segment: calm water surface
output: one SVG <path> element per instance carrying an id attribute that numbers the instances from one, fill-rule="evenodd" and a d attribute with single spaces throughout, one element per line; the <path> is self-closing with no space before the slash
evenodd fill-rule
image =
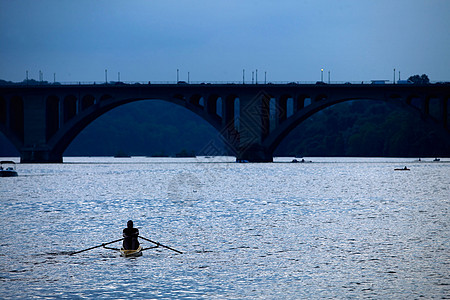
<path id="1" fill-rule="evenodd" d="M 133 299 L 172 298 L 187 299 L 325 299 L 329 298 L 416 299 L 450 298 L 450 164 L 447 160 L 436 163 L 429 161 L 415 162 L 410 159 L 386 159 L 312 158 L 312 163 L 296 164 L 280 162 L 269 164 L 236 164 L 229 158 L 169 159 L 143 158 L 120 159 L 105 158 L 65 158 L 65 164 L 19 164 L 17 178 L 0 178 L 0 216 L 2 231 L 0 238 L 0 298 L 11 299 Z M 143 236 L 182 251 L 181 255 L 164 248 L 145 251 L 142 257 L 131 259 L 121 258 L 115 251 L 99 248 L 71 256 L 66 254 L 120 238 L 127 219 L 133 219 Z M 412 171 L 393 171 L 407 165 Z M 144 246 L 151 246 L 149 242 L 142 241 Z"/>

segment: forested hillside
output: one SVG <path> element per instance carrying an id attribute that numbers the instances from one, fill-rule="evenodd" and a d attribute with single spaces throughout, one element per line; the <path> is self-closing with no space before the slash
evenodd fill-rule
<path id="1" fill-rule="evenodd" d="M 396 105 L 379 102 L 359 100 L 336 105 L 317 113 L 297 127 L 282 143 L 277 149 L 275 155 L 322 156 L 360 156 L 371 157 L 376 156 L 399 157 L 426 157 L 441 156 L 446 157 L 450 156 L 450 142 L 440 136 L 422 120 L 418 114 Z"/>
<path id="2" fill-rule="evenodd" d="M 388 105 L 383 102 L 361 101 L 354 101 L 336 105 L 316 114 L 300 125 L 285 139 L 275 152 L 275 156 L 386 156 L 409 157 L 450 157 L 450 141 L 441 138 L 421 120 L 419 115 L 393 105 Z M 72 143 L 65 152 L 64 156 L 81 156 L 114 155 L 120 152 L 132 155 L 175 155 L 180 152 L 207 155 L 225 153 L 220 137 L 213 127 L 196 115 L 179 106 L 161 101 L 141 101 L 119 107 L 100 117 L 86 128 Z M 14 156 L 19 154 L 0 133 L 0 156 Z"/>
<path id="3" fill-rule="evenodd" d="M 177 105 L 161 101 L 148 100 L 128 104 L 115 109 L 100 117 L 86 128 L 72 143 L 64 154 L 68 156 L 93 155 L 114 155 L 121 152 L 131 155 L 142 155 L 146 156 L 159 155 L 165 155 L 174 156 L 179 153 L 195 153 L 200 155 L 208 154 L 206 150 L 213 144 L 215 148 L 224 149 L 218 133 L 211 125 L 193 113 Z"/>

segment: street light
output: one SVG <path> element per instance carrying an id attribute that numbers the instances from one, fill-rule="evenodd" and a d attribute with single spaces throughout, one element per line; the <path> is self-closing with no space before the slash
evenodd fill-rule
<path id="1" fill-rule="evenodd" d="M 321 82 L 323 82 L 323 73 L 324 69 L 322 67 L 321 72 Z"/>

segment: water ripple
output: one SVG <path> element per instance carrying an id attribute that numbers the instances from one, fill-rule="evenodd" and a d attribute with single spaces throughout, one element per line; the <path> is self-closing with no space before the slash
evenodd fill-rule
<path id="1" fill-rule="evenodd" d="M 153 298 L 235 299 L 276 298 L 296 299 L 301 298 L 450 298 L 450 241 L 448 237 L 450 222 L 450 202 L 448 195 L 450 184 L 450 164 L 419 164 L 411 166 L 411 172 L 394 172 L 392 164 L 380 161 L 351 163 L 342 162 L 301 164 L 165 163 L 115 163 L 92 164 L 19 165 L 27 176 L 18 176 L 11 185 L 1 181 L 0 217 L 4 234 L 0 238 L 0 276 L 2 297 L 13 299 L 36 298 L 144 299 Z M 84 249 L 120 238 L 122 229 L 128 219 L 134 219 L 143 236 L 183 251 L 182 255 L 161 247 L 145 251 L 143 256 L 136 259 L 123 259 L 114 251 L 98 248 L 70 256 L 71 251 Z"/>

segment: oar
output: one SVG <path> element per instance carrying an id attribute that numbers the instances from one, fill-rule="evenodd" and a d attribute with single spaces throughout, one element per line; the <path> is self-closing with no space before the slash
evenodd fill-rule
<path id="1" fill-rule="evenodd" d="M 167 246 L 163 245 L 158 242 L 156 242 L 141 236 L 139 236 L 139 238 L 143 238 L 142 239 L 163 247 L 178 253 L 180 254 L 184 254 L 180 251 Z"/>
<path id="2" fill-rule="evenodd" d="M 106 243 L 104 243 L 100 245 L 92 247 L 82 250 L 70 253 L 69 255 L 73 255 L 76 254 L 90 250 L 104 246 L 110 244 L 121 241 L 125 238 L 122 238 L 120 239 Z"/>

